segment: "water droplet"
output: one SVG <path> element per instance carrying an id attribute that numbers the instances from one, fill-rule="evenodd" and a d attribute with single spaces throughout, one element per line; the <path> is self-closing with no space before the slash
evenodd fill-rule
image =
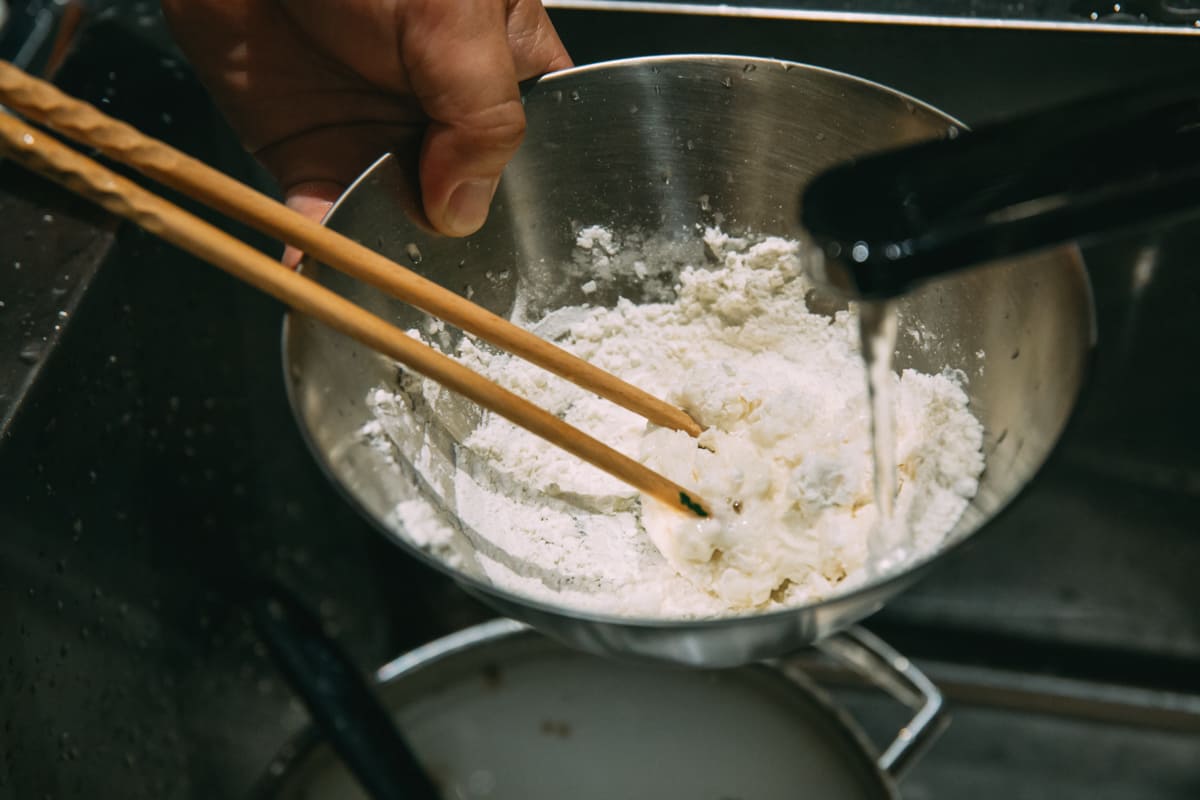
<path id="1" fill-rule="evenodd" d="M 21 269 L 21 263 L 18 259 L 13 262 L 13 267 L 16 271 Z"/>
<path id="2" fill-rule="evenodd" d="M 693 140 L 688 139 L 690 140 L 687 140 L 685 146 L 688 151 L 692 151 L 694 148 L 694 144 Z"/>
<path id="3" fill-rule="evenodd" d="M 1089 14 L 1089 18 L 1093 21 L 1097 21 L 1099 18 L 1099 13 L 1094 11 Z"/>
<path id="4" fill-rule="evenodd" d="M 29 341 L 21 349 L 18 354 L 19 359 L 24 363 L 32 365 L 37 363 L 41 358 L 43 354 L 43 343 L 36 341 Z"/>
<path id="5" fill-rule="evenodd" d="M 35 144 L 35 138 L 31 134 L 27 133 L 22 135 L 22 141 L 24 145 L 31 146 Z"/>
<path id="6" fill-rule="evenodd" d="M 54 215 L 47 213 L 43 215 L 42 220 L 43 222 L 48 224 L 54 222 Z"/>
<path id="7" fill-rule="evenodd" d="M 952 140 L 958 138 L 959 134 L 959 130 L 956 126 L 952 126 L 947 129 L 947 137 Z"/>
<path id="8" fill-rule="evenodd" d="M 65 310 L 61 310 L 57 312 L 58 319 L 66 319 L 69 317 L 69 313 Z"/>
<path id="9" fill-rule="evenodd" d="M 869 258 L 870 252 L 869 247 L 863 242 L 858 242 L 851 248 L 851 258 L 857 263 L 863 263 Z"/>
<path id="10" fill-rule="evenodd" d="M 826 138 L 826 134 L 823 132 L 818 132 L 814 135 L 817 141 L 824 141 Z"/>
<path id="11" fill-rule="evenodd" d="M 408 243 L 405 247 L 406 253 L 415 265 L 421 263 L 423 256 L 417 244 L 413 243 Z"/>
<path id="12" fill-rule="evenodd" d="M 703 194 L 698 198 L 699 202 L 700 208 L 705 211 L 711 210 L 710 199 L 709 195 Z"/>
<path id="13" fill-rule="evenodd" d="M 581 93 L 577 90 L 572 90 L 570 94 L 570 99 L 574 102 L 579 102 L 581 99 Z"/>
<path id="14" fill-rule="evenodd" d="M 551 99 L 556 103 L 561 103 L 563 99 L 563 92 L 560 90 L 554 90 L 550 95 Z"/>
<path id="15" fill-rule="evenodd" d="M 490 795 L 495 788 L 496 782 L 493 773 L 487 770 L 476 770 L 469 775 L 467 782 L 467 788 L 470 795 L 477 796 L 483 796 Z"/>
<path id="16" fill-rule="evenodd" d="M 756 65 L 751 63 L 744 64 L 743 71 L 746 73 L 752 72 L 756 70 Z"/>
<path id="17" fill-rule="evenodd" d="M 628 111 L 632 114 L 637 114 L 639 109 L 637 105 L 631 105 Z"/>
<path id="18" fill-rule="evenodd" d="M 727 76 L 720 81 L 722 86 L 727 89 L 732 87 L 732 78 Z"/>

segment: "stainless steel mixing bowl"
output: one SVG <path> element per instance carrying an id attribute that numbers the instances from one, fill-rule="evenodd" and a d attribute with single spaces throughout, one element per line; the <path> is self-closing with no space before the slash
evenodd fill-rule
<path id="1" fill-rule="evenodd" d="M 676 56 L 637 59 L 582 67 L 545 77 L 529 88 L 525 100 L 529 128 L 524 145 L 505 173 L 491 216 L 481 232 L 462 241 L 431 236 L 405 218 L 412 196 L 399 164 L 387 156 L 365 173 L 330 212 L 326 223 L 504 316 L 520 301 L 528 314 L 583 302 L 613 304 L 621 294 L 637 299 L 643 286 L 635 279 L 600 279 L 596 291 L 585 295 L 578 275 L 566 279 L 580 225 L 602 224 L 613 231 L 678 240 L 681 261 L 704 262 L 695 226 L 721 221 L 723 229 L 797 237 L 801 188 L 817 171 L 861 154 L 941 135 L 958 123 L 911 97 L 854 77 L 799 64 L 726 56 Z M 419 445 L 383 454 L 357 433 L 370 416 L 364 399 L 375 387 L 396 387 L 396 369 L 387 360 L 303 317 L 292 315 L 285 324 L 284 355 L 293 409 L 316 458 L 348 498 L 389 537 L 499 610 L 577 647 L 604 654 L 714 666 L 732 665 L 782 654 L 843 628 L 873 612 L 919 577 L 937 558 L 927 558 L 863 587 L 807 606 L 769 613 L 690 622 L 606 617 L 551 606 L 493 587 L 470 559 L 474 538 L 465 534 L 455 541 L 463 562 L 454 568 L 414 547 L 392 512 L 398 503 L 423 493 L 453 512 L 453 491 L 416 478 L 408 465 Z M 947 540 L 946 549 L 963 542 L 1010 503 L 1043 464 L 1064 428 L 1080 389 L 1094 335 L 1090 286 L 1075 250 L 1065 248 L 945 279 L 904 298 L 900 305 L 902 333 L 895 367 L 937 372 L 949 366 L 966 374 L 972 409 L 985 425 L 986 471 L 975 499 Z M 306 263 L 306 274 L 406 329 L 424 325 L 424 315 L 330 269 Z M 472 456 L 455 446 L 476 418 L 470 406 L 453 404 L 443 411 L 444 425 L 429 427 L 426 457 L 451 463 Z"/>

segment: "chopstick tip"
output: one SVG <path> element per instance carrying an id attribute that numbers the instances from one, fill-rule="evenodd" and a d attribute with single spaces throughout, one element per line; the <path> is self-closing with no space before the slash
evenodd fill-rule
<path id="1" fill-rule="evenodd" d="M 679 503 L 685 509 L 696 516 L 703 519 L 711 517 L 711 513 L 700 498 L 694 498 L 685 491 L 679 491 Z"/>

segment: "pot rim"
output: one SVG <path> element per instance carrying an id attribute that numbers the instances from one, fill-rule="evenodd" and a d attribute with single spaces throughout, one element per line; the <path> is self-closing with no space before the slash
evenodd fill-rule
<path id="1" fill-rule="evenodd" d="M 505 618 L 498 618 L 453 632 L 408 651 L 376 669 L 372 678 L 378 691 L 444 665 L 449 660 L 529 641 L 537 648 L 533 657 L 562 651 L 576 658 L 603 661 L 602 657 L 568 647 L 525 623 Z M 864 776 L 868 776 L 884 797 L 896 800 L 900 798 L 896 777 L 879 764 L 875 746 L 854 718 L 809 677 L 798 669 L 758 662 L 727 669 L 695 668 L 666 663 L 626 665 L 632 668 L 662 671 L 720 672 L 726 675 L 738 673 L 752 674 L 759 679 L 773 681 L 784 690 L 794 693 L 846 737 L 841 751 L 858 762 Z M 270 762 L 251 795 L 262 800 L 277 797 L 294 772 L 322 746 L 328 742 L 311 722 L 284 745 Z M 393 712 L 402 706 L 384 704 Z"/>

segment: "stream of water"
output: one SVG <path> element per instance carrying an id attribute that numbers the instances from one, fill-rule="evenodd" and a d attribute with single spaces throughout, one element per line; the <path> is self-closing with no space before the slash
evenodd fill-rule
<path id="1" fill-rule="evenodd" d="M 883 574 L 907 555 L 899 534 L 903 532 L 894 520 L 894 503 L 897 487 L 894 391 L 892 368 L 898 325 L 895 303 L 863 301 L 858 305 L 862 356 L 866 367 L 873 451 L 874 498 L 879 514 L 868 543 L 868 568 L 872 575 Z"/>

